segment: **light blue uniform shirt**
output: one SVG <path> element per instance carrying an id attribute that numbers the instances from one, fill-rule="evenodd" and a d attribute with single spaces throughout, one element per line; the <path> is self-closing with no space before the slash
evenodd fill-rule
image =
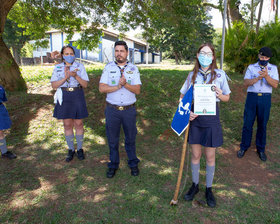
<path id="1" fill-rule="evenodd" d="M 111 104 L 121 106 L 125 106 L 130 105 L 136 102 L 136 95 L 132 92 L 128 90 L 124 87 L 123 87 L 118 90 L 110 93 L 107 93 L 107 96 L 106 101 Z M 111 62 L 106 65 L 104 69 L 101 77 L 100 82 L 106 84 L 110 86 L 117 86 L 119 82 L 121 75 L 119 67 L 117 66 L 115 62 Z M 129 62 L 125 68 L 124 71 L 124 75 L 128 84 L 135 85 L 141 85 L 140 74 L 138 69 L 136 66 Z"/>
<path id="2" fill-rule="evenodd" d="M 231 93 L 230 89 L 228 84 L 227 77 L 226 73 L 222 70 L 218 69 L 215 69 L 216 73 L 216 79 L 211 83 L 214 84 L 219 88 L 222 90 L 223 95 L 227 95 Z M 181 93 L 181 94 L 185 95 L 191 83 L 192 75 L 193 77 L 193 72 L 190 72 L 187 79 L 186 80 L 180 91 Z M 197 75 L 195 82 L 195 84 L 204 84 L 204 78 L 202 73 L 198 72 Z M 211 74 L 208 74 L 207 76 L 206 83 L 208 83 L 209 82 L 211 78 Z M 216 102 L 218 102 L 221 100 L 218 98 L 216 98 Z"/>
<path id="3" fill-rule="evenodd" d="M 58 81 L 64 78 L 65 76 L 65 69 L 66 65 L 64 62 L 57 65 L 56 64 L 52 74 L 51 81 L 51 82 Z M 84 80 L 87 81 L 89 81 L 89 79 L 86 71 L 84 65 L 78 62 L 74 61 L 72 65 L 70 67 L 70 71 L 75 71 L 73 70 L 78 69 L 77 74 L 79 76 Z M 80 84 L 79 83 L 75 78 L 70 76 L 69 80 L 62 84 L 60 87 L 76 87 Z"/>
<path id="4" fill-rule="evenodd" d="M 247 88 L 247 92 L 262 93 L 272 93 L 272 86 L 268 84 L 264 77 L 263 79 L 258 81 L 253 85 L 252 85 Z M 248 66 L 248 67 L 245 74 L 244 79 L 253 79 L 259 76 L 260 74 L 257 72 L 261 71 L 261 67 L 260 67 L 259 63 L 255 63 Z M 268 71 L 268 74 L 272 79 L 279 80 L 279 76 L 277 66 L 268 63 L 267 67 Z"/>

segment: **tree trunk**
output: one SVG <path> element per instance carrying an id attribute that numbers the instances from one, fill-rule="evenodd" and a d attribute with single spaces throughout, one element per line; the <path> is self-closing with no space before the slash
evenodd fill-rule
<path id="1" fill-rule="evenodd" d="M 6 89 L 11 91 L 16 90 L 26 90 L 26 85 L 24 80 L 22 77 L 18 66 L 11 54 L 9 50 L 6 46 L 1 36 L 0 38 L 0 84 L 3 85 Z"/>
<path id="2" fill-rule="evenodd" d="M 226 10 L 227 14 L 227 18 L 228 28 L 230 31 L 231 27 L 231 26 L 229 14 L 229 2 L 227 2 L 227 12 Z M 222 14 L 223 14 L 223 13 L 222 12 Z"/>
<path id="3" fill-rule="evenodd" d="M 244 21 L 243 17 L 242 16 L 239 11 L 239 5 L 238 3 L 237 5 L 235 0 L 228 0 L 229 2 L 229 11 L 230 17 L 232 22 L 239 21 Z"/>
<path id="4" fill-rule="evenodd" d="M 279 22 L 278 21 L 278 0 L 276 0 L 275 11 L 275 23 Z"/>
<path id="5" fill-rule="evenodd" d="M 253 29 L 254 17 L 254 0 L 251 0 L 251 29 Z"/>
<path id="6" fill-rule="evenodd" d="M 179 65 L 179 60 L 178 53 L 176 52 L 174 52 L 175 59 L 176 63 L 176 65 Z"/>
<path id="7" fill-rule="evenodd" d="M 2 33 L 3 35 L 6 19 L 8 14 L 10 10 L 13 6 L 15 4 L 16 0 L 0 0 L 0 84 L 4 86 L 7 90 L 26 90 L 26 85 L 24 80 L 21 75 L 19 68 L 17 64 L 13 58 L 9 50 L 5 44 L 2 38 Z"/>
<path id="8" fill-rule="evenodd" d="M 13 53 L 13 57 L 17 64 L 20 65 L 20 49 L 17 47 L 13 46 L 12 49 Z"/>
<path id="9" fill-rule="evenodd" d="M 259 30 L 260 23 L 262 11 L 263 5 L 263 0 L 261 0 L 260 5 L 258 17 L 256 28 L 256 34 L 258 34 Z"/>

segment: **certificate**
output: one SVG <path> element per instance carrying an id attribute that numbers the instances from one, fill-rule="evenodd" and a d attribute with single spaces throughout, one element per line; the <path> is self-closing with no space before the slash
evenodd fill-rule
<path id="1" fill-rule="evenodd" d="M 194 87 L 194 113 L 198 115 L 216 115 L 216 93 L 215 88 L 216 88 L 215 84 L 195 84 Z"/>

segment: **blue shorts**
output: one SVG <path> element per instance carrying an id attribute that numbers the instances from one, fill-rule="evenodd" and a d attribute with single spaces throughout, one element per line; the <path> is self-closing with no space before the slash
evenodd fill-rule
<path id="1" fill-rule="evenodd" d="M 72 91 L 66 91 L 62 90 L 63 94 L 63 102 L 61 106 L 58 102 L 55 106 L 53 117 L 57 118 L 58 119 L 82 119 L 88 117 L 88 113 L 83 89 L 82 88 L 77 90 L 70 92 Z"/>
<path id="2" fill-rule="evenodd" d="M 223 137 L 222 128 L 219 117 L 219 108 L 217 103 L 216 108 L 216 115 L 211 115 L 199 116 L 192 121 L 190 122 L 190 126 L 188 140 L 189 144 L 199 144 L 206 147 L 211 147 L 215 148 L 221 146 L 223 143 Z"/>
<path id="3" fill-rule="evenodd" d="M 0 103 L 0 130 L 10 129 L 8 128 L 10 128 L 12 123 L 11 122 L 8 112 L 4 105 L 5 104 Z"/>

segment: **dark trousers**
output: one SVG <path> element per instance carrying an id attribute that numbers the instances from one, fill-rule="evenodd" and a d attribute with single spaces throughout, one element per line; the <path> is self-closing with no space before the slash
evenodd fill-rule
<path id="1" fill-rule="evenodd" d="M 257 123 L 256 144 L 257 149 L 260 153 L 265 151 L 266 139 L 266 128 L 269 117 L 271 105 L 271 94 L 267 93 L 263 94 L 259 97 L 257 93 L 248 92 L 245 106 L 244 115 L 244 121 L 242 133 L 242 140 L 240 145 L 240 149 L 245 151 L 250 147 L 252 138 L 253 128 L 254 123 L 256 116 L 257 118 Z"/>
<path id="2" fill-rule="evenodd" d="M 135 143 L 137 131 L 136 124 L 136 108 L 132 107 L 126 110 L 120 111 L 110 106 L 106 106 L 105 112 L 106 122 L 106 131 L 110 152 L 110 162 L 108 163 L 108 167 L 117 169 L 119 165 L 119 143 L 120 129 L 122 124 L 125 136 L 125 148 L 128 158 L 128 165 L 131 169 L 131 167 L 136 167 L 140 161 L 136 155 L 136 148 Z"/>

